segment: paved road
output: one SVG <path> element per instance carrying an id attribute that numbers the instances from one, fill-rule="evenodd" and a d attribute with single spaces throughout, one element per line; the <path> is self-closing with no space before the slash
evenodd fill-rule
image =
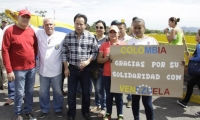
<path id="1" fill-rule="evenodd" d="M 155 116 L 155 120 L 200 120 L 200 117 L 195 117 L 194 114 L 196 111 L 200 110 L 199 104 L 193 103 L 190 102 L 188 105 L 189 107 L 184 109 L 178 105 L 176 103 L 177 98 L 173 98 L 159 97 L 154 96 L 153 99 L 154 110 Z M 9 106 L 3 106 L 3 105 L 7 98 L 7 89 L 5 90 L 1 90 L 0 93 L 0 120 L 13 120 L 15 119 L 14 110 L 13 104 L 12 104 Z M 50 114 L 45 118 L 40 120 L 66 120 L 67 106 L 67 96 L 65 96 L 65 98 L 63 106 L 63 113 L 65 114 L 64 118 L 57 118 L 54 113 L 52 108 Z M 40 111 L 38 94 L 39 88 L 35 88 L 34 95 L 34 102 L 33 113 L 37 116 Z M 123 108 L 124 112 L 124 116 L 125 120 L 133 120 L 133 116 L 132 113 L 131 108 L 126 108 L 125 103 Z M 84 120 L 84 119 L 81 114 L 81 99 L 79 98 L 77 98 L 77 111 L 76 120 Z M 140 116 L 141 120 L 146 120 L 144 108 L 141 102 L 141 107 Z M 117 107 L 113 106 L 113 111 L 112 120 L 115 120 L 117 117 L 116 112 L 116 108 Z M 97 117 L 97 113 L 94 113 L 92 114 L 93 120 L 102 120 L 98 118 Z M 91 100 L 91 105 L 94 105 L 94 97 L 92 97 Z M 36 84 L 37 85 L 39 85 L 39 82 L 38 77 L 37 75 Z M 126 95 L 124 95 L 123 100 L 124 98 L 124 102 L 126 102 Z M 196 93 L 199 92 L 197 88 L 194 89 Z M 65 81 L 65 87 L 67 87 L 67 83 Z M 51 92 L 51 101 L 52 99 L 52 90 Z"/>

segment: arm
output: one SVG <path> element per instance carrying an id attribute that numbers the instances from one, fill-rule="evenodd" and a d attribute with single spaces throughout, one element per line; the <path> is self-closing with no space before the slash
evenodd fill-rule
<path id="1" fill-rule="evenodd" d="M 186 42 L 184 35 L 183 33 L 182 43 L 183 42 L 187 56 L 189 56 L 189 53 Z"/>
<path id="2" fill-rule="evenodd" d="M 165 29 L 165 33 L 168 41 L 170 44 L 172 42 L 175 36 L 175 30 L 173 28 L 170 33 L 170 35 L 167 29 Z"/>
<path id="3" fill-rule="evenodd" d="M 64 69 L 65 78 L 66 77 L 70 76 L 70 73 L 68 67 L 69 66 L 68 59 L 68 55 L 69 51 L 67 43 L 67 38 L 68 40 L 67 34 L 64 39 L 62 51 L 62 59 L 64 66 L 65 71 Z"/>
<path id="4" fill-rule="evenodd" d="M 103 55 L 103 52 L 99 52 L 97 59 L 97 62 L 101 64 L 105 63 L 106 62 L 110 59 L 110 56 L 108 54 L 105 58 Z"/>
<path id="5" fill-rule="evenodd" d="M 197 57 L 193 57 L 189 60 L 196 61 L 200 61 L 200 45 L 199 43 L 196 47 L 196 49 L 197 51 L 195 56 Z"/>
<path id="6" fill-rule="evenodd" d="M 92 39 L 93 43 L 91 45 L 91 49 L 90 53 L 92 54 L 90 56 L 86 61 L 82 61 L 80 64 L 79 68 L 82 69 L 88 65 L 90 64 L 90 62 L 96 59 L 97 55 L 98 48 L 96 38 L 94 37 L 92 38 L 93 40 Z"/>
<path id="7" fill-rule="evenodd" d="M 9 34 L 12 34 L 8 32 L 8 31 L 6 31 L 3 36 L 2 50 L 2 54 L 3 62 L 7 72 L 7 77 L 9 81 L 11 81 L 15 80 L 15 76 L 13 72 L 10 60 L 9 52 L 10 50 L 10 46 L 11 42 L 10 44 L 11 35 Z"/>

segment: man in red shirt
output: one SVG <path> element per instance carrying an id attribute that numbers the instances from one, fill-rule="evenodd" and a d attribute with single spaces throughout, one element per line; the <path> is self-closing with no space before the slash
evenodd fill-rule
<path id="1" fill-rule="evenodd" d="M 30 12 L 27 10 L 21 10 L 18 15 L 18 23 L 16 23 L 16 25 L 11 26 L 8 28 L 6 30 L 3 37 L 2 50 L 2 52 L 3 62 L 7 72 L 7 76 L 9 81 L 14 81 L 15 85 L 14 107 L 15 112 L 16 116 L 16 120 L 23 120 L 22 113 L 23 115 L 22 110 L 23 112 L 24 110 L 26 119 L 31 120 L 36 120 L 36 119 L 32 113 L 31 114 L 33 103 L 33 95 L 35 79 L 35 60 L 37 53 L 37 41 L 36 36 L 33 30 L 29 25 L 29 23 L 31 16 Z M 24 93 L 25 93 L 24 104 L 25 104 L 24 109 L 23 111 L 22 108 L 22 102 Z"/>

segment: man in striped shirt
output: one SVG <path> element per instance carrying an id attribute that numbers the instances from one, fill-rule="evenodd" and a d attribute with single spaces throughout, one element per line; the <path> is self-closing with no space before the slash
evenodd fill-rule
<path id="1" fill-rule="evenodd" d="M 68 119 L 66 120 L 74 120 L 76 113 L 76 94 L 77 86 L 78 82 L 80 82 L 82 90 L 82 113 L 83 117 L 87 120 L 91 120 L 91 116 L 89 115 L 90 97 L 90 80 L 91 76 L 90 65 L 89 67 L 90 62 L 96 58 L 97 54 L 97 43 L 93 34 L 85 30 L 87 22 L 87 18 L 85 15 L 81 14 L 77 14 L 74 18 L 74 23 L 75 31 L 72 32 L 66 35 L 63 46 L 63 50 L 62 53 L 65 70 L 64 73 L 65 73 L 65 77 L 68 77 L 68 103 L 69 109 L 67 115 L 68 113 Z"/>

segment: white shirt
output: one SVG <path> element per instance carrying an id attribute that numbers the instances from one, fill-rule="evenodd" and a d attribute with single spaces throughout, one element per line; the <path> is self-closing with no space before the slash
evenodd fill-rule
<path id="1" fill-rule="evenodd" d="M 47 77 L 54 77 L 62 73 L 62 50 L 64 39 L 66 35 L 66 34 L 61 32 L 55 31 L 54 32 L 51 36 L 48 36 L 45 31 L 40 29 L 41 30 L 37 30 L 36 34 L 38 41 L 38 46 L 39 64 L 39 72 L 42 76 Z"/>
<path id="2" fill-rule="evenodd" d="M 158 41 L 154 38 L 152 37 L 147 36 L 147 37 L 141 39 L 133 38 L 126 43 L 129 45 L 159 45 Z"/>
<path id="3" fill-rule="evenodd" d="M 130 39 L 134 39 L 132 37 L 126 34 L 124 37 L 125 38 L 123 38 L 118 39 L 127 43 Z"/>
<path id="4" fill-rule="evenodd" d="M 15 24 L 11 24 L 7 26 L 2 30 L 0 27 L 0 51 L 2 49 L 2 45 L 3 39 L 4 34 L 7 28 L 9 28 L 9 27 L 14 25 Z"/>

